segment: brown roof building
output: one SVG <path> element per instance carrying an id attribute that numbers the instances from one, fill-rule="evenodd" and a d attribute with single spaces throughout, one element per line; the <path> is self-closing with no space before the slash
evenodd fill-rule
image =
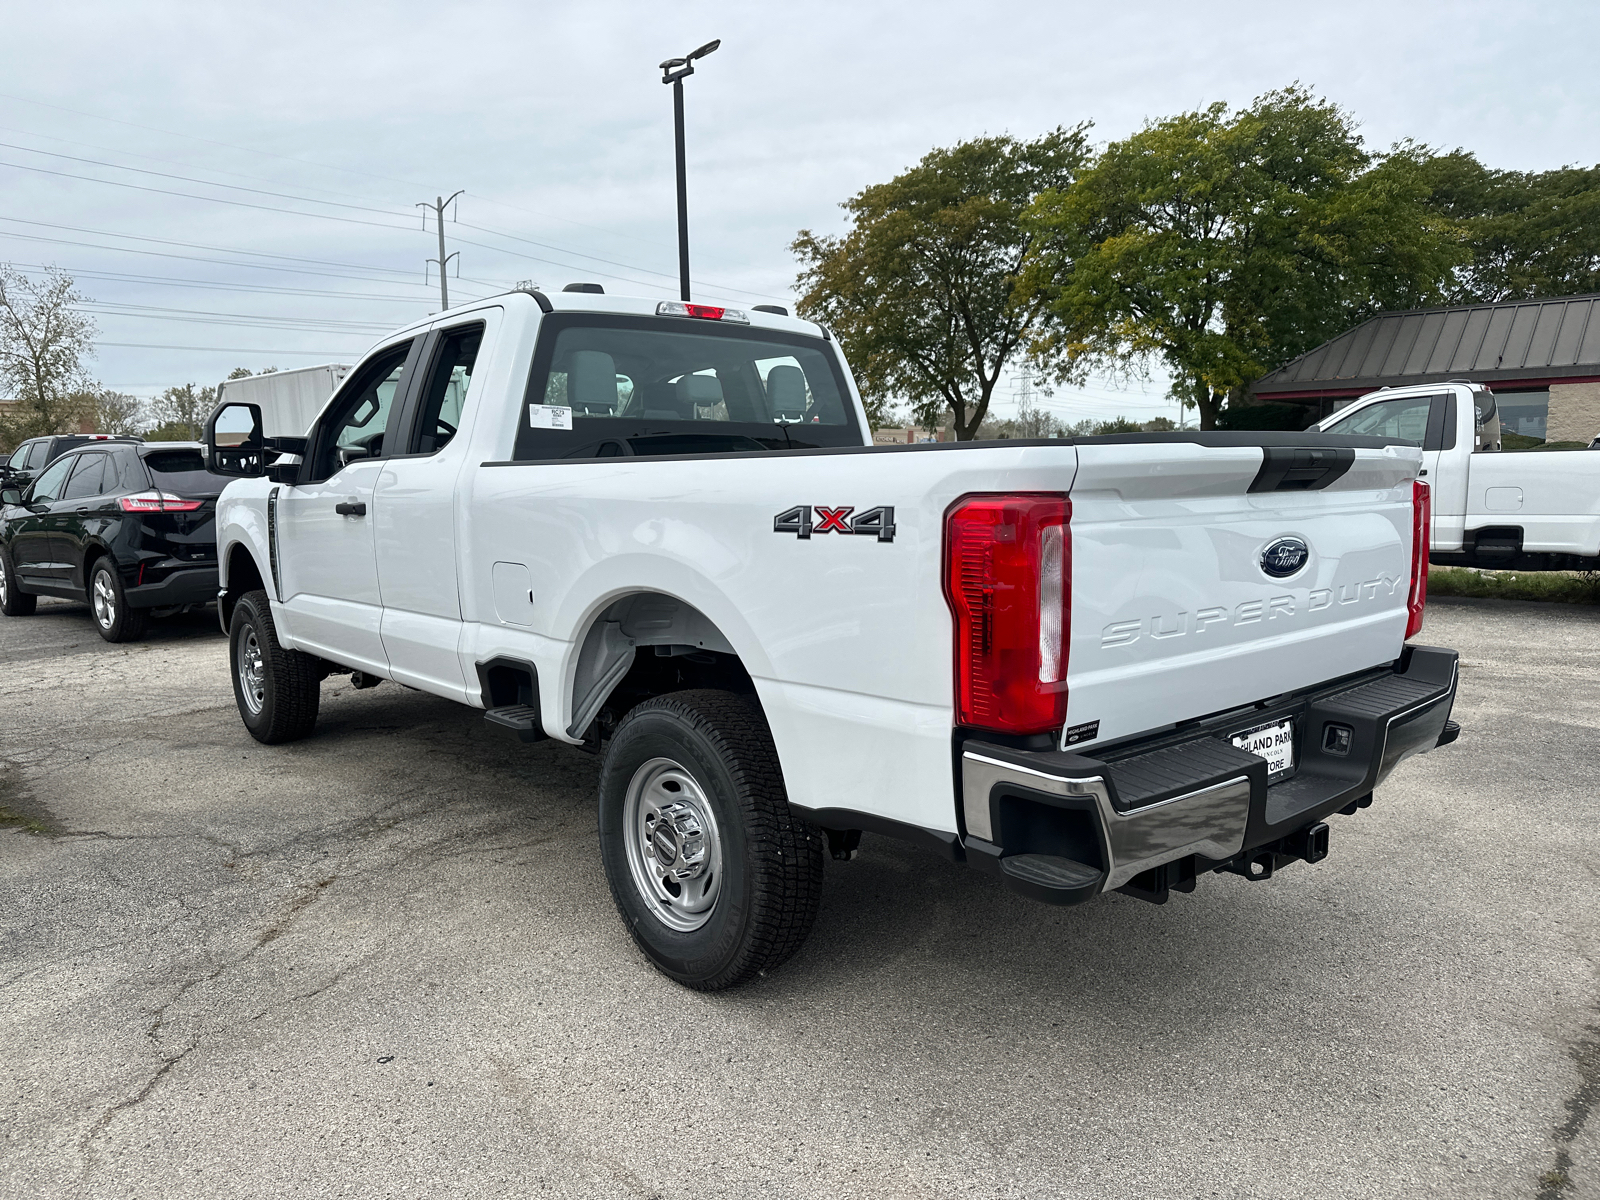
<path id="1" fill-rule="evenodd" d="M 1379 389 L 1466 379 L 1491 386 L 1506 430 L 1552 442 L 1588 442 L 1600 433 L 1600 294 L 1557 299 L 1520 301 L 1382 313 L 1271 373 L 1257 383 L 1253 392 L 1261 402 L 1304 404 L 1310 421 L 1327 415 L 1348 399 Z"/>

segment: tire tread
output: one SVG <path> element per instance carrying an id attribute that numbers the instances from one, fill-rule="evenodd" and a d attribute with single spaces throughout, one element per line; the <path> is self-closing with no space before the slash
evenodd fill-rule
<path id="1" fill-rule="evenodd" d="M 774 742 L 764 717 L 755 704 L 734 693 L 710 689 L 693 689 L 658 696 L 633 709 L 618 730 L 619 735 L 635 714 L 671 710 L 714 746 L 730 772 L 749 844 L 752 879 L 748 933 L 734 958 L 715 976 L 705 979 L 680 979 L 686 986 L 706 992 L 734 987 L 787 961 L 800 949 L 815 923 L 821 900 L 824 867 L 823 834 L 791 812 Z M 611 891 L 636 943 L 648 956 L 651 950 L 629 918 L 615 880 L 611 881 Z"/>
<path id="2" fill-rule="evenodd" d="M 253 620 L 271 681 L 271 690 L 266 709 L 267 720 L 258 728 L 246 723 L 252 735 L 263 744 L 279 744 L 304 738 L 313 731 L 318 715 L 322 674 L 316 656 L 282 647 L 278 640 L 267 593 L 262 589 L 244 594 L 235 605 L 232 625 L 236 628 L 242 620 Z M 234 638 L 230 637 L 230 671 L 237 672 Z M 241 716 L 245 715 L 241 702 Z"/>

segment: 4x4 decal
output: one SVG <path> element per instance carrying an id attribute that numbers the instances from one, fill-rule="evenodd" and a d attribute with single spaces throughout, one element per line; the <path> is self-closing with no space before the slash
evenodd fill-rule
<path id="1" fill-rule="evenodd" d="M 775 515 L 773 528 L 775 533 L 792 533 L 802 540 L 809 540 L 813 533 L 821 534 L 833 532 L 876 537 L 879 542 L 893 542 L 895 533 L 894 510 L 893 506 L 882 506 L 868 509 L 852 517 L 854 506 L 815 506 L 816 519 L 813 521 L 813 505 L 800 505 Z"/>

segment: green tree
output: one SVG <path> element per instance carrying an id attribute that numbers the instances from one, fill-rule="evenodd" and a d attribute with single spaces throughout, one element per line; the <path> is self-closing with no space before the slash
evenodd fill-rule
<path id="1" fill-rule="evenodd" d="M 108 389 L 99 389 L 88 396 L 88 406 L 93 413 L 95 432 L 116 435 L 132 435 L 140 433 L 145 424 L 145 405 L 138 397 Z"/>
<path id="2" fill-rule="evenodd" d="M 1427 207 L 1420 152 L 1406 146 L 1382 158 L 1366 152 L 1350 115 L 1296 86 L 1264 95 L 1236 114 L 1221 103 L 1150 124 L 1127 139 L 1112 143 L 1072 187 L 1041 195 L 1030 218 L 1045 240 L 1028 273 L 1034 293 L 1048 298 L 1054 322 L 1033 349 L 1058 371 L 1141 369 L 1157 361 L 1170 373 L 1174 397 L 1199 410 L 1201 428 L 1215 428 L 1225 400 L 1247 404 L 1255 379 L 1379 310 L 1435 301 L 1450 270 L 1463 256 L 1448 222 Z"/>
<path id="3" fill-rule="evenodd" d="M 192 441 L 200 438 L 204 424 L 215 404 L 216 387 L 199 387 L 193 382 L 167 388 L 151 405 L 155 426 L 145 435 L 149 441 Z"/>
<path id="4" fill-rule="evenodd" d="M 850 215 L 850 229 L 841 237 L 821 236 L 802 229 L 791 247 L 801 261 L 799 314 L 833 328 L 859 382 L 874 427 L 881 425 L 894 398 L 909 401 L 916 422 L 936 427 L 946 412 L 953 415 L 957 439 L 973 439 L 983 421 L 999 376 L 1027 345 L 1043 312 L 1043 299 L 1020 290 L 1021 272 L 1038 235 L 1021 219 L 1035 197 L 1046 190 L 1067 188 L 1087 158 L 1085 124 L 1024 142 L 1008 136 L 985 137 L 930 152 L 917 165 L 887 183 L 869 187 L 842 205 Z"/>
<path id="5" fill-rule="evenodd" d="M 85 299 L 76 292 L 72 278 L 55 268 L 49 268 L 42 280 L 33 280 L 8 264 L 0 266 L 0 391 L 19 401 L 0 420 L 0 443 L 9 446 L 30 437 L 75 431 L 80 421 L 92 414 L 87 410 L 83 393 L 92 387 L 84 363 L 93 353 L 94 322 L 74 307 Z"/>
<path id="6" fill-rule="evenodd" d="M 1470 303 L 1569 295 L 1600 291 L 1600 166 L 1583 168 L 1569 166 L 1538 173 L 1488 169 L 1472 153 L 1459 149 L 1451 153 L 1422 160 L 1420 173 L 1431 189 L 1430 207 L 1455 223 L 1472 257 L 1454 272 L 1447 296 L 1451 302 Z"/>

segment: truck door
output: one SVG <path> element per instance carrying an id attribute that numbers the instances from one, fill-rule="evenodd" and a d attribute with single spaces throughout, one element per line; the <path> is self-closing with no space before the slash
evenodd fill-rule
<path id="1" fill-rule="evenodd" d="M 372 508 L 376 481 L 383 467 L 390 427 L 395 421 L 409 376 L 409 363 L 421 340 L 384 346 L 354 372 L 313 428 L 297 485 L 280 490 L 277 512 L 282 601 L 288 620 L 284 622 L 296 645 L 341 664 L 387 676 L 390 671 L 381 638 L 381 597 L 374 549 Z"/>
<path id="2" fill-rule="evenodd" d="M 395 453 L 389 456 L 379 477 L 374 508 L 377 563 L 383 600 L 382 639 L 394 680 L 463 702 L 468 690 L 458 649 L 462 618 L 458 587 L 455 497 L 457 481 L 467 456 L 470 385 L 488 324 L 480 312 L 475 320 L 434 330 L 419 360 L 419 380 L 400 422 Z"/>

